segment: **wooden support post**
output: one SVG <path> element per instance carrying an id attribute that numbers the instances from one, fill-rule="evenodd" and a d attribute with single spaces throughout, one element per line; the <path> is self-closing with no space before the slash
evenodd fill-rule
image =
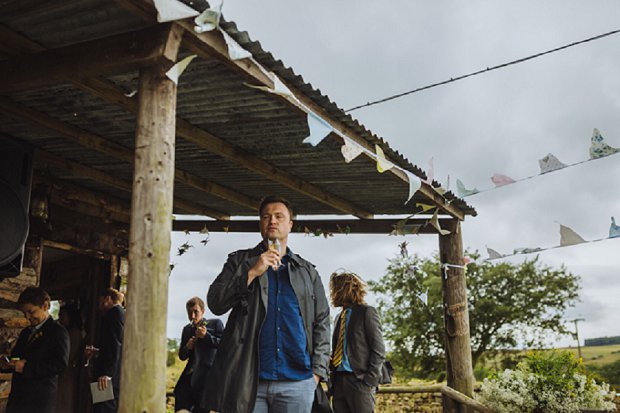
<path id="1" fill-rule="evenodd" d="M 446 340 L 445 345 L 446 355 L 447 385 L 452 388 L 469 397 L 473 397 L 473 388 L 475 380 L 473 374 L 469 325 L 469 321 L 465 273 L 464 268 L 458 266 L 463 266 L 463 249 L 460 222 L 455 220 L 450 234 L 439 236 L 439 243 L 440 263 L 444 264 L 455 265 L 442 268 L 442 281 L 444 304 L 444 324 Z M 444 397 L 444 412 L 459 412 L 458 406 L 450 399 Z"/>
<path id="2" fill-rule="evenodd" d="M 171 242 L 171 222 L 173 199 L 175 145 L 176 85 L 165 76 L 166 67 L 158 66 L 141 69 L 139 88 L 140 105 L 137 120 L 130 234 L 127 306 L 121 373 L 120 413 L 164 413 L 166 389 L 166 327 L 169 271 L 169 254 Z"/>

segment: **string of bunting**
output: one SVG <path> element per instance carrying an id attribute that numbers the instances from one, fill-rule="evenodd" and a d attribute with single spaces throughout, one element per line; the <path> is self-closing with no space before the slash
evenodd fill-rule
<path id="1" fill-rule="evenodd" d="M 518 179 L 513 179 L 505 175 L 496 173 L 490 178 L 495 185 L 495 187 L 479 190 L 477 188 L 467 189 L 460 179 L 456 179 L 457 193 L 460 198 L 468 197 L 526 180 L 557 171 L 613 155 L 620 152 L 620 148 L 613 147 L 604 142 L 604 139 L 599 130 L 594 127 L 591 139 L 591 145 L 589 149 L 589 159 L 570 164 L 565 164 L 552 154 L 550 153 L 538 161 L 541 173 Z"/>
<path id="2" fill-rule="evenodd" d="M 541 252 L 547 250 L 561 248 L 581 244 L 598 242 L 610 239 L 620 238 L 620 226 L 616 224 L 614 217 L 612 215 L 608 237 L 591 240 L 587 241 L 573 230 L 570 227 L 560 224 L 560 244 L 556 246 L 542 248 L 540 247 L 536 247 L 520 248 L 514 249 L 512 254 L 502 254 L 495 250 L 488 247 L 486 248 L 489 255 L 488 260 L 494 260 L 514 256 Z"/>

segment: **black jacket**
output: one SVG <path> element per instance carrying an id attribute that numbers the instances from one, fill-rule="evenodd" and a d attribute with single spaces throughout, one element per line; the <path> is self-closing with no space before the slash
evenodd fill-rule
<path id="1" fill-rule="evenodd" d="M 346 333 L 346 353 L 355 376 L 360 380 L 373 387 L 378 386 L 381 375 L 381 369 L 385 356 L 385 348 L 382 333 L 381 325 L 378 314 L 375 308 L 365 304 L 353 305 Z M 334 329 L 332 341 L 332 353 L 337 345 L 338 336 L 338 332 L 340 328 L 340 318 L 339 316 Z"/>
<path id="2" fill-rule="evenodd" d="M 179 358 L 182 360 L 188 360 L 184 369 L 182 375 L 192 374 L 191 382 L 191 386 L 195 388 L 202 388 L 208 370 L 213 364 L 224 328 L 222 321 L 218 319 L 213 319 L 205 320 L 203 317 L 203 322 L 205 323 L 207 330 L 206 336 L 197 340 L 193 350 L 189 350 L 186 346 L 190 338 L 195 336 L 196 327 L 189 323 L 183 328 L 180 347 L 179 348 Z"/>
<path id="3" fill-rule="evenodd" d="M 222 413 L 237 412 L 251 412 L 254 407 L 258 384 L 259 342 L 260 330 L 266 314 L 268 295 L 268 277 L 264 274 L 247 286 L 248 272 L 265 248 L 261 243 L 252 249 L 236 251 L 230 255 L 221 272 L 209 288 L 207 300 L 209 307 L 214 314 L 219 315 L 231 310 L 214 364 L 207 376 L 207 390 L 204 395 L 203 406 Z M 308 352 L 311 358 L 313 372 L 325 380 L 328 374 L 329 354 L 329 334 L 330 330 L 329 307 L 321 279 L 313 265 L 296 254 L 291 254 L 288 266 L 291 284 L 298 301 L 306 333 Z"/>
<path id="4" fill-rule="evenodd" d="M 6 413 L 50 413 L 55 412 L 58 376 L 67 366 L 69 355 L 69 336 L 65 328 L 50 317 L 32 337 L 30 337 L 31 328 L 27 328 L 22 331 L 15 346 L 12 351 L 11 356 L 26 360 L 23 373 L 13 373 L 11 392 L 8 400 Z"/>
<path id="5" fill-rule="evenodd" d="M 113 389 L 120 389 L 120 371 L 123 337 L 123 331 L 125 319 L 125 311 L 120 305 L 116 305 L 106 311 L 102 318 L 99 339 L 99 353 L 95 362 L 95 377 L 107 376 L 112 378 Z"/>

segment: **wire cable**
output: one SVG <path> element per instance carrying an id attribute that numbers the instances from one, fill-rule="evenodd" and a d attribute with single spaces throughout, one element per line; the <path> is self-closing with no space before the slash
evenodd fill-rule
<path id="1" fill-rule="evenodd" d="M 346 110 L 343 112 L 347 113 L 366 107 L 372 106 L 412 94 L 454 82 L 502 68 L 520 63 L 553 53 L 575 46 L 603 38 L 615 34 L 620 33 L 620 29 L 612 31 L 595 36 L 559 47 L 522 58 L 477 71 L 440 82 L 432 84 L 415 89 L 361 105 Z"/>

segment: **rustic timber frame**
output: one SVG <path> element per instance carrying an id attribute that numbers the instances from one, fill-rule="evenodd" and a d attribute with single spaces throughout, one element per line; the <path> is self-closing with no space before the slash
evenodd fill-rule
<path id="1" fill-rule="evenodd" d="M 294 231 L 316 230 L 332 233 L 391 233 L 405 215 L 418 214 L 407 222 L 421 234 L 438 234 L 441 263 L 451 264 L 443 281 L 448 387 L 472 397 L 473 379 L 460 221 L 476 211 L 449 192 L 441 195 L 438 182 L 426 182 L 426 175 L 278 61 L 229 22 L 222 22 L 222 29 L 255 56 L 251 59 L 231 60 L 221 32 L 194 33 L 192 19 L 158 24 L 154 4 L 148 0 L 92 0 L 58 1 L 33 0 L 0 4 L 0 134 L 31 143 L 35 152 L 33 187 L 39 186 L 51 211 L 48 219 L 32 216 L 22 275 L 0 281 L 0 336 L 8 339 L 26 325 L 14 304 L 24 286 L 45 284 L 45 247 L 83 255 L 107 262 L 110 268 L 98 287 L 118 284 L 118 261 L 128 256 L 127 314 L 122 372 L 121 412 L 163 412 L 165 408 L 165 345 L 170 239 L 171 230 L 255 232 L 256 220 L 230 218 L 255 216 L 262 196 L 275 192 L 291 200 L 300 215 L 338 215 L 333 219 L 305 219 L 297 222 Z M 274 88 L 271 72 L 279 77 L 303 105 L 322 117 L 336 131 L 314 148 L 300 143 L 308 132 L 305 110 L 280 96 L 248 88 L 246 84 Z M 377 144 L 396 167 L 379 175 L 374 158 L 364 153 L 347 165 L 340 154 L 344 136 L 372 154 Z M 199 56 L 176 85 L 164 73 L 189 53 Z M 424 181 L 410 202 L 406 202 L 409 178 L 403 170 Z M 441 227 L 452 232 L 441 236 L 428 219 L 437 210 Z M 173 213 L 207 216 L 193 221 L 172 221 Z M 447 397 L 444 411 L 457 412 L 460 406 Z M 428 212 L 416 204 L 433 206 Z"/>

